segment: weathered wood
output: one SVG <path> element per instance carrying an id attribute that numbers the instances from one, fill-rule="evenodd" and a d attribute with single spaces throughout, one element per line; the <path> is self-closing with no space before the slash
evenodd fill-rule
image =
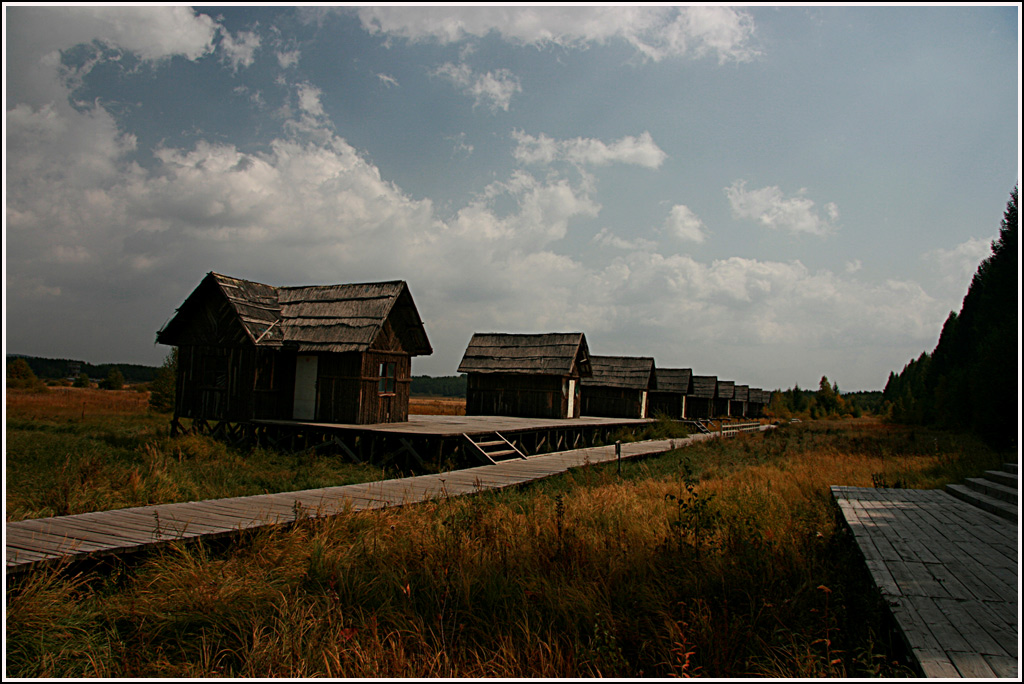
<path id="1" fill-rule="evenodd" d="M 882 490 L 834 486 L 831 491 L 847 526 L 865 558 L 865 563 L 881 593 L 885 596 L 902 635 L 925 677 L 1016 677 L 1018 649 L 1018 601 L 1016 557 L 1008 552 L 1016 547 L 1017 527 L 1008 521 L 969 507 L 941 490 Z"/>

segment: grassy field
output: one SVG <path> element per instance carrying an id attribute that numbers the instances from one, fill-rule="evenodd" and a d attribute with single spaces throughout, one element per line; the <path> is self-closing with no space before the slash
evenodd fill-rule
<path id="1" fill-rule="evenodd" d="M 11 521 L 151 504 L 279 492 L 371 481 L 391 477 L 390 473 L 374 466 L 353 464 L 336 457 L 322 457 L 314 453 L 286 454 L 258 449 L 242 453 L 206 436 L 169 437 L 170 415 L 148 411 L 148 393 L 70 388 L 62 388 L 40 393 L 7 390 L 6 521 Z"/>
<path id="2" fill-rule="evenodd" d="M 9 581 L 7 593 L 7 675 L 24 677 L 594 677 L 688 676 L 857 677 L 912 675 L 885 627 L 886 609 L 873 591 L 849 539 L 837 526 L 828 485 L 936 487 L 995 466 L 1004 458 L 965 438 L 864 420 L 807 423 L 695 445 L 660 457 L 608 466 L 588 466 L 526 487 L 375 512 L 352 513 L 287 529 L 263 530 L 229 544 L 176 546 L 110 570 L 72 573 L 41 570 Z"/>
<path id="3" fill-rule="evenodd" d="M 410 397 L 409 415 L 465 415 L 465 399 L 458 398 L 438 397 Z"/>

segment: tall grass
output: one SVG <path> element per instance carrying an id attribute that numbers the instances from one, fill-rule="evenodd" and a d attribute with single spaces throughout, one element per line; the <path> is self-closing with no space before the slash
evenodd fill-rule
<path id="1" fill-rule="evenodd" d="M 338 458 L 313 453 L 285 454 L 267 450 L 238 451 L 208 436 L 187 436 L 172 439 L 169 435 L 169 415 L 149 411 L 146 393 L 67 388 L 40 394 L 7 390 L 6 515 L 7 521 L 80 513 L 131 506 L 279 492 L 369 481 L 389 477 L 390 473 L 369 465 L 357 466 Z"/>
<path id="2" fill-rule="evenodd" d="M 260 531 L 220 549 L 206 545 L 172 546 L 116 573 L 70 576 L 42 570 L 13 580 L 8 588 L 8 673 L 14 676 L 203 677 L 388 677 L 895 676 L 911 674 L 885 628 L 886 608 L 872 591 L 858 555 L 837 524 L 828 484 L 871 485 L 873 476 L 926 486 L 992 466 L 1000 457 L 977 445 L 939 434 L 855 421 L 801 426 L 707 442 L 644 461 L 585 467 L 523 488 L 299 523 L 293 528 Z"/>

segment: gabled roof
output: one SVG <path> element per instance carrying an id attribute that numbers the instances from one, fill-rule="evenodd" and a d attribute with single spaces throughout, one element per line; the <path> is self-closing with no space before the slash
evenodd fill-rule
<path id="1" fill-rule="evenodd" d="M 745 402 L 749 401 L 749 386 L 745 385 L 735 385 L 734 392 L 733 400 Z"/>
<path id="2" fill-rule="evenodd" d="M 366 351 L 377 338 L 389 319 L 405 350 L 412 355 L 426 355 L 432 352 L 425 330 L 405 281 L 317 286 L 276 287 L 210 272 L 179 308 L 174 318 L 158 333 L 157 342 L 175 344 L 193 311 L 218 293 L 223 296 L 252 344 L 263 347 L 291 347 L 300 352 L 333 352 Z"/>
<path id="3" fill-rule="evenodd" d="M 693 396 L 699 398 L 714 399 L 716 395 L 717 381 L 717 376 L 700 376 L 694 375 L 692 378 L 691 392 L 689 396 Z"/>
<path id="4" fill-rule="evenodd" d="M 751 403 L 763 403 L 764 396 L 763 398 L 764 393 L 762 389 L 758 388 L 750 388 L 748 401 Z"/>
<path id="5" fill-rule="evenodd" d="M 591 356 L 592 377 L 581 380 L 581 384 L 588 387 L 606 387 L 643 390 L 653 388 L 655 380 L 655 360 L 649 357 Z"/>
<path id="6" fill-rule="evenodd" d="M 734 381 L 719 380 L 717 384 L 717 391 L 716 398 L 721 399 L 734 399 L 734 391 L 735 385 Z"/>
<path id="7" fill-rule="evenodd" d="M 477 333 L 473 335 L 458 369 L 459 373 L 505 373 L 568 376 L 577 374 L 588 377 L 592 372 L 589 351 L 584 333 L 571 333 L 522 334 L 500 333 Z"/>
<path id="8" fill-rule="evenodd" d="M 669 392 L 686 394 L 690 389 L 692 373 L 692 369 L 667 369 L 659 367 L 655 369 L 656 383 L 656 388 L 658 392 Z"/>

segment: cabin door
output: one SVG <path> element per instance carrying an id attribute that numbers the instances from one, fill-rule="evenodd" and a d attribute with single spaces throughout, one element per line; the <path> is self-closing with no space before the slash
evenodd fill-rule
<path id="1" fill-rule="evenodd" d="M 568 401 L 567 416 L 565 417 L 571 418 L 575 417 L 576 386 L 576 379 L 568 379 Z"/>
<path id="2" fill-rule="evenodd" d="M 316 395 L 318 360 L 316 355 L 298 355 L 296 359 L 295 388 L 294 395 L 293 418 L 297 420 L 314 420 L 316 411 Z"/>

